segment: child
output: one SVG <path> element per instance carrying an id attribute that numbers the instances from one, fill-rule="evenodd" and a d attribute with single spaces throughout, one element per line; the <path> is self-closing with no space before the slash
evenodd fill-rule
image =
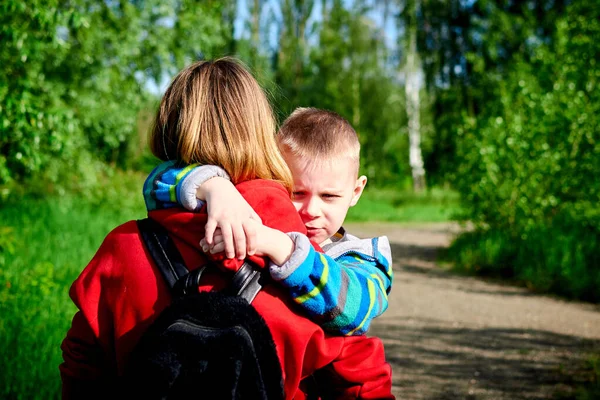
<path id="1" fill-rule="evenodd" d="M 194 63 L 180 72 L 174 79 L 162 99 L 150 141 L 153 153 L 163 161 L 176 160 L 185 164 L 212 164 L 223 168 L 244 198 L 256 211 L 266 226 L 284 231 L 307 232 L 290 199 L 292 180 L 290 172 L 277 149 L 272 111 L 264 93 L 252 75 L 236 61 L 227 58 Z M 119 383 L 127 367 L 130 355 L 144 333 L 172 300 L 167 286 L 142 243 L 136 221 L 128 221 L 110 232 L 91 261 L 71 286 L 70 295 L 78 310 L 61 347 L 64 361 L 60 366 L 64 398 L 120 398 Z M 264 319 L 270 330 L 281 366 L 286 400 L 305 398 L 300 381 L 316 373 L 324 374 L 325 390 L 337 398 L 391 399 L 391 367 L 386 363 L 381 340 L 362 336 L 329 336 L 312 321 L 296 312 L 294 305 L 275 285 L 267 285 L 255 298 L 252 305 Z M 199 286 L 200 291 L 220 290 L 229 282 L 231 274 L 241 267 L 239 260 L 227 260 L 216 265 L 207 263 L 206 255 L 197 248 L 203 238 L 207 215 L 171 208 L 151 212 L 149 216 L 165 227 L 189 269 L 207 266 Z M 197 397 L 205 395 L 210 389 L 198 387 Z M 264 259 L 252 257 L 255 263 L 264 265 Z"/>
<path id="2" fill-rule="evenodd" d="M 346 120 L 333 112 L 311 108 L 299 108 L 285 121 L 277 137 L 279 148 L 292 172 L 294 187 L 292 200 L 307 229 L 307 236 L 296 233 L 285 234 L 257 224 L 252 240 L 260 254 L 268 256 L 272 261 L 271 276 L 290 292 L 294 300 L 328 331 L 348 335 L 358 335 L 366 332 L 372 319 L 385 311 L 392 280 L 391 253 L 387 238 L 359 239 L 345 232 L 342 225 L 349 208 L 358 202 L 367 181 L 365 176 L 358 177 L 360 146 L 356 132 Z M 188 209 L 199 209 L 202 203 L 195 199 L 197 194 L 202 198 L 218 192 L 220 199 L 208 202 L 209 216 L 213 213 L 225 215 L 238 206 L 231 203 L 241 197 L 230 183 L 226 181 L 227 174 L 216 166 L 204 166 L 181 168 L 174 166 L 160 174 L 153 173 L 146 182 L 144 192 L 149 210 L 176 205 L 169 201 L 168 192 L 175 194 L 174 198 Z M 245 234 L 230 235 L 226 238 L 218 233 L 211 244 L 210 229 L 207 223 L 206 239 L 202 243 L 204 250 L 213 253 L 223 252 L 230 241 Z M 309 239 L 320 245 L 327 254 L 319 255 L 310 244 Z M 342 267 L 325 272 L 326 267 L 337 262 Z"/>

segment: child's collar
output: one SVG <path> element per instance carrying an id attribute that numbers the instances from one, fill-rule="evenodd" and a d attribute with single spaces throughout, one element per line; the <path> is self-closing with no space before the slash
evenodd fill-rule
<path id="1" fill-rule="evenodd" d="M 333 235 L 328 239 L 328 243 L 332 243 L 341 241 L 346 236 L 346 232 L 344 228 L 343 227 L 339 227 L 341 228 Z"/>
<path id="2" fill-rule="evenodd" d="M 346 232 L 344 228 L 340 226 L 340 229 L 333 235 L 325 241 L 324 242 L 320 244 L 321 248 L 326 252 L 331 248 L 338 243 L 344 242 L 349 240 Z"/>

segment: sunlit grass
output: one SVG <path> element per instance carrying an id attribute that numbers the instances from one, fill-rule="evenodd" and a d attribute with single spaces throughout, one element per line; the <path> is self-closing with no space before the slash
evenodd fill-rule
<path id="1" fill-rule="evenodd" d="M 126 220 L 144 217 L 145 212 L 139 189 L 128 195 L 128 184 L 140 188 L 139 176 L 122 175 L 115 179 L 119 186 L 104 187 L 101 193 L 88 193 L 85 197 L 77 196 L 54 197 L 46 200 L 31 198 L 12 199 L 0 207 L 1 230 L 7 234 L 0 233 L 0 364 L 0 399 L 41 399 L 60 398 L 60 383 L 58 365 L 62 362 L 60 344 L 66 333 L 75 309 L 68 295 L 68 288 L 92 257 L 109 231 Z M 114 194 L 110 202 L 102 193 Z"/>
<path id="2" fill-rule="evenodd" d="M 598 232 L 591 229 L 583 229 L 576 225 L 567 225 L 555 224 L 550 226 L 538 226 L 531 228 L 527 235 L 513 237 L 503 232 L 492 230 L 477 230 L 463 233 L 453 242 L 445 255 L 446 260 L 451 262 L 456 270 L 483 275 L 497 276 L 523 285 L 535 291 L 557 294 L 569 298 L 596 302 L 600 302 L 598 287 L 600 283 L 600 256 L 598 252 L 598 245 L 600 238 Z"/>
<path id="3" fill-rule="evenodd" d="M 390 189 L 381 189 L 368 187 L 363 194 L 358 204 L 349 211 L 347 220 L 355 222 L 374 221 L 407 222 L 443 222 L 450 221 L 455 214 L 460 210 L 458 195 L 450 190 L 434 188 L 420 194 L 405 191 L 400 193 Z"/>

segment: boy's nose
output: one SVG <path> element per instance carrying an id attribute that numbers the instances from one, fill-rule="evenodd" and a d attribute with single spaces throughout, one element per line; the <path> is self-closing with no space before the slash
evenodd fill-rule
<path id="1" fill-rule="evenodd" d="M 317 200 L 313 199 L 309 199 L 304 205 L 302 209 L 303 213 L 308 216 L 312 218 L 318 217 L 320 214 L 320 208 Z"/>

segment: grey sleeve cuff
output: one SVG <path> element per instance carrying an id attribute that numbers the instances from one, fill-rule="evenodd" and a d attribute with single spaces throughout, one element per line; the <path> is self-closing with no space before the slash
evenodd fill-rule
<path id="1" fill-rule="evenodd" d="M 221 167 L 210 165 L 203 165 L 193 169 L 182 181 L 180 189 L 180 201 L 182 206 L 186 209 L 192 211 L 198 211 L 203 206 L 204 202 L 196 198 L 197 189 L 205 182 L 210 179 L 216 177 L 221 177 L 230 180 L 230 178 L 226 171 Z"/>
<path id="2" fill-rule="evenodd" d="M 269 268 L 271 276 L 274 280 L 279 281 L 286 279 L 305 262 L 310 252 L 312 246 L 307 236 L 297 232 L 290 232 L 286 234 L 294 241 L 295 248 L 288 261 L 286 261 L 283 265 L 279 266 L 271 262 L 270 261 Z"/>
<path id="3" fill-rule="evenodd" d="M 378 250 L 381 255 L 385 258 L 390 265 L 392 265 L 392 255 L 391 248 L 388 237 L 386 236 L 382 236 L 378 238 Z"/>

